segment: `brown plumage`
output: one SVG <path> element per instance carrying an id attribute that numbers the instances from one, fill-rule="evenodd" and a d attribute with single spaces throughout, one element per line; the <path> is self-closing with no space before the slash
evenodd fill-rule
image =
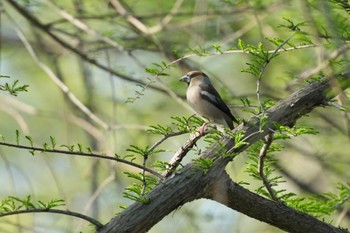
<path id="1" fill-rule="evenodd" d="M 215 124 L 220 124 L 233 129 L 233 121 L 238 123 L 237 119 L 233 116 L 230 110 L 211 83 L 207 75 L 200 71 L 190 71 L 184 76 L 179 80 L 188 83 L 188 88 L 186 94 L 187 100 L 191 106 L 197 114 L 206 117 L 211 122 Z"/>

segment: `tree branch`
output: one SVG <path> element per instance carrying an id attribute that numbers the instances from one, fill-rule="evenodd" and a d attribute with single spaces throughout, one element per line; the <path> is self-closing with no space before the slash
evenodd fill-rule
<path id="1" fill-rule="evenodd" d="M 4 213 L 0 213 L 0 217 L 10 216 L 14 215 L 30 213 L 52 213 L 70 216 L 76 217 L 84 220 L 89 222 L 94 225 L 98 229 L 102 227 L 104 225 L 98 221 L 97 220 L 86 215 L 81 214 L 76 212 L 68 211 L 70 210 L 50 209 L 52 208 L 46 209 L 42 209 L 36 208 L 38 209 L 34 209 L 18 210 Z"/>
<path id="2" fill-rule="evenodd" d="M 166 178 L 170 176 L 174 173 L 176 169 L 180 164 L 182 160 L 186 155 L 193 147 L 196 143 L 203 135 L 197 131 L 192 134 L 191 134 L 189 139 L 177 150 L 172 158 L 169 162 L 168 167 L 167 165 L 167 170 L 162 174 L 164 178 Z"/>
<path id="3" fill-rule="evenodd" d="M 259 220 L 277 227 L 288 232 L 299 233 L 309 233 L 313 232 L 322 233 L 344 233 L 348 232 L 347 230 L 334 227 L 311 216 L 298 211 L 280 202 L 271 201 L 247 190 L 231 180 L 227 174 L 223 174 L 220 180 L 221 182 L 216 184 L 215 187 L 220 186 L 220 192 L 226 189 L 226 192 L 218 197 L 217 195 L 212 197 L 211 198 L 225 205 L 230 208 L 243 213 L 251 217 L 256 218 L 259 216 Z"/>
<path id="4" fill-rule="evenodd" d="M 258 166 L 259 174 L 262 180 L 264 185 L 268 192 L 272 200 L 277 201 L 278 201 L 278 199 L 276 195 L 267 178 L 267 177 L 264 172 L 264 164 L 267 153 L 272 143 L 273 139 L 273 134 L 268 134 L 264 139 L 264 144 L 261 149 L 260 151 L 259 158 L 259 162 Z"/>
<path id="5" fill-rule="evenodd" d="M 160 174 L 153 170 L 136 163 L 122 159 L 116 157 L 99 154 L 91 152 L 74 151 L 55 149 L 44 148 L 31 146 L 27 146 L 15 144 L 8 143 L 4 142 L 0 142 L 0 146 L 4 146 L 31 151 L 36 151 L 44 153 L 54 153 L 71 155 L 80 156 L 103 159 L 111 160 L 125 164 L 147 171 L 147 172 L 156 176 L 159 178 L 163 178 Z"/>
<path id="6" fill-rule="evenodd" d="M 195 169 L 194 163 L 189 163 L 174 176 L 169 178 L 154 188 L 146 197 L 150 200 L 148 204 L 134 203 L 119 215 L 114 218 L 99 231 L 99 233 L 116 232 L 146 232 L 164 217 L 177 208 L 186 203 L 201 198 L 209 198 L 215 200 L 254 218 L 290 232 L 316 232 L 320 233 L 339 232 L 349 232 L 345 230 L 339 229 L 284 205 L 264 198 L 244 189 L 225 177 L 225 167 L 234 157 L 229 155 L 225 156 L 218 155 L 218 151 L 226 150 L 236 154 L 241 152 L 276 129 L 277 125 L 292 126 L 301 117 L 335 96 L 336 92 L 332 91 L 328 80 L 315 82 L 290 95 L 266 111 L 267 121 L 260 131 L 259 119 L 255 117 L 245 124 L 240 125 L 234 129 L 235 133 L 239 131 L 245 132 L 245 142 L 238 147 L 234 147 L 234 140 L 227 136 L 223 137 L 218 145 L 213 145 L 201 154 L 201 158 L 211 158 L 214 162 L 212 167 L 205 173 Z M 350 79 L 348 73 L 346 77 L 337 78 L 343 90 L 350 86 Z"/>

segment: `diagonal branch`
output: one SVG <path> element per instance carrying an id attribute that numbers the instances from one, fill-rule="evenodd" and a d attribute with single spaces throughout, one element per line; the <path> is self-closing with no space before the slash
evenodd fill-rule
<path id="1" fill-rule="evenodd" d="M 167 167 L 167 170 L 161 175 L 165 178 L 167 178 L 173 174 L 178 166 L 179 166 L 182 160 L 193 147 L 196 143 L 196 142 L 204 135 L 196 131 L 192 134 L 191 135 L 189 139 L 182 145 L 180 149 L 177 150 L 172 158 L 169 163 Z"/>
<path id="2" fill-rule="evenodd" d="M 170 11 L 159 23 L 154 26 L 150 27 L 148 27 L 137 18 L 134 16 L 129 12 L 127 10 L 118 0 L 110 0 L 111 4 L 120 15 L 126 18 L 126 19 L 131 25 L 144 34 L 149 35 L 154 34 L 162 30 L 172 19 L 172 15 L 174 15 L 180 7 L 182 4 L 184 0 L 177 0 L 174 5 L 172 9 Z"/>
<path id="3" fill-rule="evenodd" d="M 99 40 L 104 42 L 121 51 L 125 49 L 119 44 L 115 41 L 109 38 L 102 35 L 93 29 L 77 18 L 70 14 L 68 12 L 61 9 L 51 1 L 49 0 L 44 0 L 44 3 L 51 7 L 51 8 L 57 12 L 66 20 L 82 31 L 83 31 L 90 35 L 96 36 Z"/>
<path id="4" fill-rule="evenodd" d="M 259 220 L 275 226 L 288 232 L 297 233 L 315 232 L 320 233 L 349 233 L 346 229 L 337 228 L 322 221 L 320 221 L 309 215 L 297 211 L 292 208 L 287 206 L 280 202 L 271 201 L 260 196 L 245 189 L 236 183 L 232 181 L 228 175 L 225 172 L 220 179 L 220 183 L 215 185 L 220 187 L 224 190 L 224 194 L 219 197 L 213 197 L 213 199 L 223 204 L 232 209 L 236 210 L 254 218 L 258 215 L 260 216 Z M 222 198 L 223 195 L 226 198 Z"/>
<path id="5" fill-rule="evenodd" d="M 277 125 L 292 126 L 301 117 L 335 96 L 336 92 L 331 90 L 331 86 L 328 80 L 315 82 L 290 95 L 266 111 L 267 121 L 259 131 L 259 119 L 253 118 L 246 123 L 240 125 L 233 130 L 236 132 L 240 131 L 245 133 L 245 143 L 240 144 L 241 146 L 234 147 L 234 140 L 227 136 L 221 139 L 220 143 L 212 146 L 201 154 L 202 158 L 214 159 L 213 165 L 205 172 L 196 169 L 193 163 L 189 163 L 174 176 L 169 178 L 154 188 L 146 197 L 150 202 L 146 204 L 140 203 L 134 203 L 104 226 L 98 233 L 117 232 L 146 232 L 164 217 L 185 203 L 202 198 L 207 198 L 215 200 L 254 218 L 268 223 L 289 232 L 316 232 L 320 233 L 339 232 L 348 232 L 316 219 L 308 215 L 299 212 L 285 205 L 261 197 L 246 190 L 229 180 L 224 169 L 228 163 L 233 160 L 234 156 L 222 156 L 217 152 L 223 150 L 231 152 L 235 155 L 240 153 L 256 142 L 275 130 Z M 343 90 L 350 86 L 350 77 L 347 73 L 347 77 L 339 77 L 338 80 Z"/>
<path id="6" fill-rule="evenodd" d="M 34 61 L 49 77 L 61 90 L 75 106 L 79 109 L 88 117 L 94 122 L 98 125 L 105 129 L 109 128 L 108 124 L 105 122 L 95 114 L 85 105 L 74 95 L 66 84 L 59 79 L 53 71 L 40 60 L 28 41 L 21 31 L 17 28 L 15 28 L 16 32 L 19 37 Z"/>

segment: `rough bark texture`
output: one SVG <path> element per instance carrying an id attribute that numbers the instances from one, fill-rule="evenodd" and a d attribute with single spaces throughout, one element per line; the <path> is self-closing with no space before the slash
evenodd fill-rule
<path id="1" fill-rule="evenodd" d="M 228 157 L 218 155 L 223 148 L 215 144 L 212 148 L 205 151 L 201 154 L 201 157 L 214 159 L 214 165 L 206 172 L 200 171 L 195 169 L 192 163 L 188 164 L 175 175 L 167 179 L 152 190 L 147 197 L 151 201 L 147 204 L 137 203 L 133 204 L 119 215 L 114 218 L 99 231 L 99 233 L 116 232 L 126 232 L 139 233 L 147 231 L 165 216 L 182 205 L 193 200 L 203 198 L 208 198 L 214 200 L 251 217 L 267 223 L 289 232 L 303 233 L 312 232 L 322 233 L 343 232 L 348 232 L 325 223 L 305 214 L 299 212 L 283 204 L 266 199 L 243 188 L 231 180 L 226 173 L 224 168 L 233 158 L 232 156 Z M 334 97 L 335 91 L 330 91 L 329 82 L 315 82 L 292 94 L 288 97 L 280 101 L 273 107 L 266 111 L 268 118 L 266 123 L 259 132 L 258 124 L 259 120 L 255 117 L 245 124 L 237 127 L 235 131 L 245 131 L 247 145 L 233 149 L 234 143 L 231 138 L 225 137 L 221 140 L 226 150 L 236 154 L 241 152 L 254 143 L 275 129 L 275 124 L 290 126 L 294 125 L 297 119 L 306 114 L 316 107 L 325 104 L 328 99 Z M 340 86 L 343 90 L 349 86 L 348 77 L 337 79 L 342 81 Z"/>
<path id="2" fill-rule="evenodd" d="M 225 196 L 223 199 L 214 195 L 212 199 L 225 205 L 230 208 L 243 213 L 251 217 L 256 218 L 259 216 L 259 220 L 277 227 L 288 232 L 299 233 L 330 233 L 349 232 L 346 230 L 342 230 L 326 223 L 320 221 L 309 215 L 296 211 L 280 202 L 271 201 L 247 190 L 235 183 L 228 177 L 220 179 L 222 187 L 221 190 L 226 190 Z"/>

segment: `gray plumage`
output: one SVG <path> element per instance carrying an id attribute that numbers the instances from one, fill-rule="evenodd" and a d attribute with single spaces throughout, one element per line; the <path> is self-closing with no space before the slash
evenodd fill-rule
<path id="1" fill-rule="evenodd" d="M 230 110 L 211 83 L 207 75 L 200 71 L 191 71 L 181 78 L 180 81 L 186 82 L 188 84 L 188 88 L 186 94 L 187 100 L 191 106 L 197 114 L 206 117 L 212 123 L 224 125 L 229 128 L 233 130 L 233 121 L 238 123 L 237 119 L 233 116 Z"/>

